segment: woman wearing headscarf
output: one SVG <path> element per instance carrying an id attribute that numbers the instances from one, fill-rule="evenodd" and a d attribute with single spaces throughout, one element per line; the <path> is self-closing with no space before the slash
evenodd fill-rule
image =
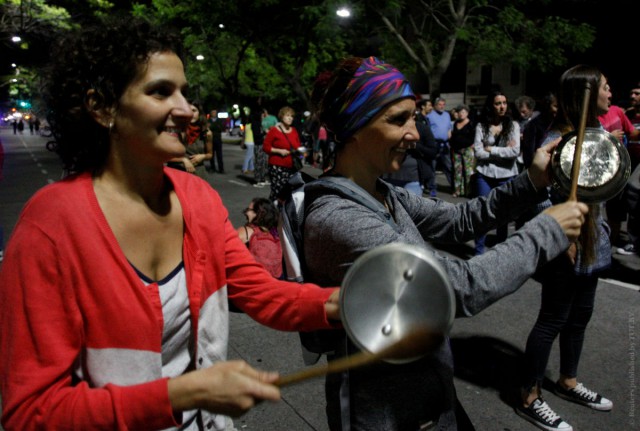
<path id="1" fill-rule="evenodd" d="M 378 200 L 380 209 L 376 211 L 326 190 L 308 203 L 304 231 L 304 250 L 309 279 L 326 286 L 340 284 L 347 270 L 360 255 L 374 247 L 397 242 L 416 245 L 437 257 L 454 285 L 458 316 L 470 316 L 520 287 L 539 266 L 566 250 L 579 233 L 586 206 L 579 203 L 565 203 L 551 208 L 531 221 L 516 235 L 483 255 L 464 261 L 439 255 L 427 242 L 465 242 L 495 227 L 501 219 L 513 219 L 530 206 L 545 199 L 548 182 L 547 172 L 551 147 L 540 150 L 531 169 L 509 183 L 495 189 L 487 196 L 455 205 L 436 199 L 424 199 L 380 179 L 381 175 L 399 170 L 407 152 L 419 138 L 414 121 L 415 97 L 407 79 L 393 66 L 374 57 L 344 59 L 333 72 L 322 74 L 315 84 L 312 97 L 319 120 L 336 136 L 337 154 L 334 168 L 325 175 L 342 176 L 350 181 L 353 188 Z M 444 341 L 433 354 L 404 365 L 386 363 L 328 376 L 326 380 L 327 412 L 330 430 L 416 430 L 427 421 L 438 421 L 442 429 L 456 429 L 457 425 L 451 353 L 448 342 Z M 334 357 L 343 357 L 358 350 L 343 331 L 337 331 Z"/>

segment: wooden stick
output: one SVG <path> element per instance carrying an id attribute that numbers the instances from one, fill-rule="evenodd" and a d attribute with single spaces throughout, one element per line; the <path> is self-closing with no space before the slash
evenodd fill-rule
<path id="1" fill-rule="evenodd" d="M 405 337 L 376 353 L 362 352 L 333 361 L 326 364 L 301 370 L 285 376 L 281 376 L 275 384 L 280 387 L 295 384 L 309 379 L 368 365 L 386 359 L 402 359 L 420 356 L 426 353 L 432 348 L 439 344 L 443 338 L 442 334 L 435 333 L 425 328 L 418 328 L 408 333 Z"/>
<path id="2" fill-rule="evenodd" d="M 577 201 L 577 190 L 580 171 L 582 147 L 586 128 L 587 117 L 589 108 L 589 102 L 591 91 L 591 84 L 586 82 L 583 100 L 582 109 L 579 127 L 577 132 L 571 176 L 571 187 L 568 201 Z"/>

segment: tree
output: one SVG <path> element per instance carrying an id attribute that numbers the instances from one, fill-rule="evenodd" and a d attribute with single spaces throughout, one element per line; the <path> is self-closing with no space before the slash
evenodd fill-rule
<path id="1" fill-rule="evenodd" d="M 555 66 L 566 64 L 568 53 L 585 51 L 594 40 L 594 29 L 590 25 L 551 15 L 551 0 L 398 0 L 372 3 L 369 11 L 378 16 L 395 42 L 392 46 L 401 47 L 401 55 L 396 51 L 387 50 L 386 58 L 398 58 L 402 64 L 413 65 L 428 77 L 432 94 L 439 94 L 442 78 L 456 55 L 464 55 L 471 64 L 492 64 L 508 62 L 526 69 L 536 68 L 541 71 L 546 71 Z"/>
<path id="2" fill-rule="evenodd" d="M 0 0 L 0 58 L 10 60 L 5 63 L 0 64 L 0 75 L 8 76 L 9 81 L 3 80 L 8 85 L 0 85 L 1 90 L 0 99 L 4 99 L 8 96 L 15 99 L 17 93 L 21 97 L 40 94 L 41 80 L 37 72 L 47 61 L 51 39 L 69 30 L 78 27 L 78 15 L 79 11 L 85 12 L 89 15 L 99 14 L 111 8 L 112 4 L 104 0 L 77 1 L 73 0 L 60 1 L 30 0 Z M 10 84 L 12 79 L 16 79 L 16 73 L 21 75 L 17 84 Z M 20 37 L 19 43 L 11 41 L 14 36 Z M 69 12 L 68 6 L 73 7 L 74 15 Z M 12 62 L 16 66 L 9 66 Z"/>
<path id="3" fill-rule="evenodd" d="M 235 102 L 239 99 L 260 103 L 265 100 L 308 106 L 309 90 L 319 69 L 344 54 L 344 41 L 333 21 L 335 16 L 335 1 L 309 0 L 299 1 L 294 4 L 280 0 L 222 0 L 218 2 L 154 0 L 148 6 L 135 6 L 134 13 L 140 16 L 150 17 L 163 23 L 175 25 L 179 23 L 187 52 L 185 65 L 188 79 L 195 90 L 195 97 L 206 104 L 217 104 Z M 204 58 L 198 62 L 195 55 L 200 55 Z"/>

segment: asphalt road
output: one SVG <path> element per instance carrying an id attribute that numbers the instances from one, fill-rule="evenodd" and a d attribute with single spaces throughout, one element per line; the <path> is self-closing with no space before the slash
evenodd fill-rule
<path id="1" fill-rule="evenodd" d="M 640 257 L 617 257 L 614 267 L 599 286 L 594 314 L 587 332 L 579 377 L 588 386 L 602 393 L 614 402 L 614 410 L 609 413 L 596 412 L 564 401 L 551 394 L 546 395 L 547 402 L 576 430 L 640 430 L 640 394 L 638 390 L 640 315 Z M 477 430 L 528 431 L 537 429 L 516 415 L 511 407 L 517 380 L 517 365 L 524 349 L 524 345 L 539 308 L 540 285 L 531 279 L 517 292 L 493 305 L 474 317 L 456 320 L 451 336 L 456 366 L 456 387 L 460 398 Z M 60 178 L 61 170 L 56 156 L 43 149 L 46 139 L 26 134 L 14 136 L 9 129 L 0 129 L 0 135 L 5 151 L 4 181 L 0 181 L 0 226 L 4 227 L 5 242 L 9 238 L 21 209 L 28 198 L 41 187 Z M 235 421 L 236 429 L 245 431 L 323 431 L 328 430 L 324 414 L 323 380 L 318 379 L 282 389 L 282 402 L 260 404 L 249 413 Z M 243 314 L 232 314 L 229 358 L 242 358 L 256 367 L 289 373 L 304 368 L 297 334 L 280 332 L 262 327 Z M 252 179 L 240 174 L 243 152 L 236 144 L 226 144 L 224 148 L 226 174 L 209 174 L 208 181 L 221 194 L 234 225 L 240 226 L 244 221 L 242 210 L 254 196 L 268 197 L 269 189 L 252 187 Z M 556 342 L 546 374 L 551 382 L 557 378 L 558 351 Z M 467 258 L 472 248 L 468 245 L 449 251 Z M 440 176 L 440 198 L 459 202 L 448 194 Z"/>

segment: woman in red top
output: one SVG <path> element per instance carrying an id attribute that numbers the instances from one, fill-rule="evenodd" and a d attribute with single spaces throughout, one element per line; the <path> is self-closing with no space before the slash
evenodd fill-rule
<path id="1" fill-rule="evenodd" d="M 278 114 L 279 121 L 275 127 L 270 128 L 263 144 L 263 150 L 269 155 L 268 162 L 269 176 L 271 180 L 271 190 L 269 198 L 271 201 L 275 201 L 281 191 L 295 171 L 292 158 L 292 149 L 296 150 L 301 146 L 299 136 L 295 128 L 292 126 L 295 113 L 291 107 L 287 106 L 281 108 Z M 295 151 L 293 157 L 298 156 Z"/>

